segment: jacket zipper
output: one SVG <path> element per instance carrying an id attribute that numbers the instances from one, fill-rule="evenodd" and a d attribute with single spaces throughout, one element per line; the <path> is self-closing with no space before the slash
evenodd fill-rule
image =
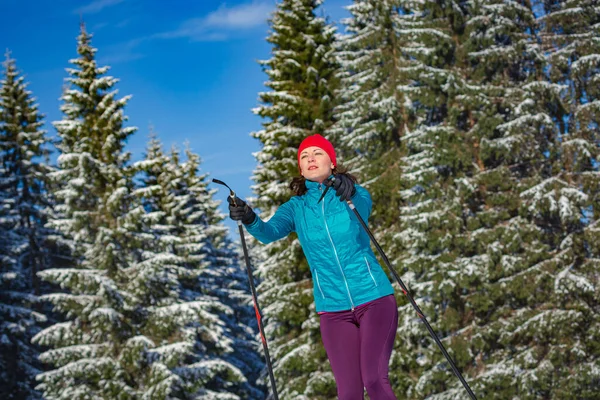
<path id="1" fill-rule="evenodd" d="M 366 257 L 364 257 L 369 273 L 376 287 L 378 286 L 376 281 L 371 271 L 370 265 Z"/>
<path id="2" fill-rule="evenodd" d="M 318 275 L 318 272 L 315 268 L 315 274 L 317 285 L 319 289 L 323 299 L 325 299 L 325 297 L 321 287 Z"/>
<path id="3" fill-rule="evenodd" d="M 340 262 L 338 256 L 337 251 L 331 237 L 326 220 L 324 210 L 325 199 L 323 199 L 322 204 L 322 210 L 323 218 L 325 225 L 328 237 L 332 246 L 336 260 L 342 275 L 347 291 L 348 295 L 351 305 L 351 309 L 353 312 L 355 307 L 354 305 L 346 278 Z M 320 184 L 319 187 L 322 191 Z"/>

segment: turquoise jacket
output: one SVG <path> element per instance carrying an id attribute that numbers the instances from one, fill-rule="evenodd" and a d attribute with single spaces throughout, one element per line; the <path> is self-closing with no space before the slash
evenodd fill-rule
<path id="1" fill-rule="evenodd" d="M 282 238 L 293 232 L 297 232 L 302 247 L 309 264 L 313 279 L 313 292 L 317 312 L 333 312 L 353 309 L 357 306 L 393 293 L 393 289 L 387 276 L 379 264 L 370 247 L 370 240 L 360 223 L 346 202 L 341 202 L 333 189 L 329 190 L 322 201 L 317 203 L 325 187 L 316 182 L 306 181 L 308 192 L 301 196 L 295 196 L 278 208 L 275 214 L 266 223 L 257 217 L 251 224 L 245 225 L 249 233 L 263 243 L 269 243 Z M 370 215 L 372 203 L 370 195 L 366 189 L 357 184 L 356 191 L 352 201 L 365 223 Z"/>

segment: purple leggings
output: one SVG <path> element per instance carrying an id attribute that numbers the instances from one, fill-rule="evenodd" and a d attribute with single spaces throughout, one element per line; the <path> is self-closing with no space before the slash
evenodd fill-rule
<path id="1" fill-rule="evenodd" d="M 371 400 L 387 400 L 396 399 L 389 382 L 388 375 L 388 365 L 392 350 L 398 324 L 398 314 L 396 301 L 393 295 L 388 295 L 355 308 L 354 311 L 329 312 L 320 315 L 320 327 L 323 343 L 331 365 L 336 382 L 339 400 L 363 400 L 365 387 Z"/>

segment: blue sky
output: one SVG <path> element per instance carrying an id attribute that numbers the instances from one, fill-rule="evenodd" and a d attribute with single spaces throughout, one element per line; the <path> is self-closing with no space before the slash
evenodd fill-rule
<path id="1" fill-rule="evenodd" d="M 10 50 L 46 118 L 46 128 L 50 136 L 56 136 L 51 122 L 62 118 L 59 108 L 59 101 L 69 60 L 76 57 L 76 38 L 79 33 L 79 23 L 83 19 L 89 32 L 93 34 L 92 45 L 98 49 L 97 57 L 99 64 L 111 66 L 109 74 L 120 79 L 117 89 L 120 95 L 133 95 L 125 111 L 129 119 L 128 125 L 140 128 L 126 146 L 136 160 L 141 159 L 151 126 L 168 150 L 173 144 L 182 148 L 185 141 L 203 158 L 202 171 L 227 182 L 243 197 L 251 196 L 251 174 L 257 163 L 251 153 L 260 150 L 260 143 L 250 136 L 251 132 L 261 129 L 261 119 L 253 114 L 251 109 L 258 106 L 258 93 L 265 90 L 264 82 L 267 78 L 256 61 L 270 58 L 271 47 L 265 40 L 269 30 L 267 19 L 275 8 L 276 0 L 89 0 L 85 1 L 65 0 L 1 0 L 0 49 Z M 326 0 L 321 12 L 335 22 L 349 14 L 344 9 L 352 0 Z M 224 200 L 227 193 L 220 191 L 218 198 Z"/>

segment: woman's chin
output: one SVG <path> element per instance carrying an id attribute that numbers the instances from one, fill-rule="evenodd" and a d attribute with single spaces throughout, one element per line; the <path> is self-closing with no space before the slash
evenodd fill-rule
<path id="1" fill-rule="evenodd" d="M 319 176 L 309 177 L 311 176 L 307 177 L 306 178 L 306 179 L 314 182 L 321 183 L 327 178 L 325 177 Z"/>

